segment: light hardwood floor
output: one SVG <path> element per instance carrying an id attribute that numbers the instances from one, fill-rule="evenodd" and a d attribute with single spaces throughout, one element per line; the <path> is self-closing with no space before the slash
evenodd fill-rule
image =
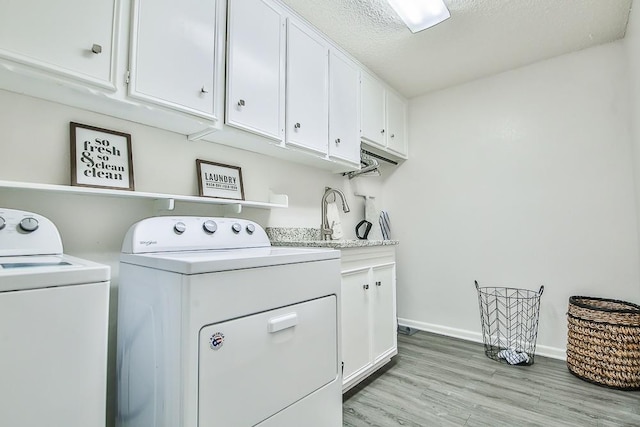
<path id="1" fill-rule="evenodd" d="M 413 336 L 402 335 L 398 337 L 399 352 L 392 362 L 380 371 L 344 395 L 343 402 L 344 426 L 421 426 L 623 426 L 640 426 L 640 392 L 612 390 L 583 381 L 570 374 L 564 361 L 536 356 L 532 366 L 512 366 L 489 359 L 484 354 L 483 345 L 420 331 Z"/>

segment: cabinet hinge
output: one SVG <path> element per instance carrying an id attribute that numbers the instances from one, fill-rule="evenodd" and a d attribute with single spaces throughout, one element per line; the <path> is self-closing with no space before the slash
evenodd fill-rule
<path id="1" fill-rule="evenodd" d="M 130 82 L 130 70 L 127 70 L 125 77 L 125 84 L 129 84 Z"/>

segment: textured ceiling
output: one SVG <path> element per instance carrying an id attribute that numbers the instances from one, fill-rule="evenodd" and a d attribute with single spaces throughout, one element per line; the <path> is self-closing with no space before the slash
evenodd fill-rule
<path id="1" fill-rule="evenodd" d="M 409 31 L 385 0 L 282 0 L 403 95 L 411 97 L 529 64 L 544 59 L 619 39 L 624 37 L 632 0 L 444 0 L 451 13 L 451 18 L 436 26 L 416 34 Z"/>

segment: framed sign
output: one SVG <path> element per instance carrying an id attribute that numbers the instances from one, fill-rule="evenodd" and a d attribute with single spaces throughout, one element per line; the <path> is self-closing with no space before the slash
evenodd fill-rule
<path id="1" fill-rule="evenodd" d="M 134 191 L 134 182 L 131 143 L 131 135 L 128 134 L 71 122 L 70 126 L 71 146 L 71 185 L 126 190 Z"/>
<path id="2" fill-rule="evenodd" d="M 199 195 L 205 197 L 210 197 L 240 200 L 244 200 L 244 193 L 241 170 L 240 167 L 233 166 L 197 159 L 196 161 L 198 180 Z"/>

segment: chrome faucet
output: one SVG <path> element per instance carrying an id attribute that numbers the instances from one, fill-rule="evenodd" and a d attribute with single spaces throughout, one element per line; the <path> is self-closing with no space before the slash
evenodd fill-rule
<path id="1" fill-rule="evenodd" d="M 325 192 L 322 198 L 321 205 L 321 213 L 322 217 L 321 228 L 321 240 L 327 240 L 333 233 L 331 226 L 328 222 L 327 214 L 328 196 L 331 194 L 336 194 L 340 196 L 342 203 L 343 212 L 348 213 L 350 209 L 346 201 L 345 195 L 341 190 L 335 189 L 329 187 L 325 187 Z"/>

